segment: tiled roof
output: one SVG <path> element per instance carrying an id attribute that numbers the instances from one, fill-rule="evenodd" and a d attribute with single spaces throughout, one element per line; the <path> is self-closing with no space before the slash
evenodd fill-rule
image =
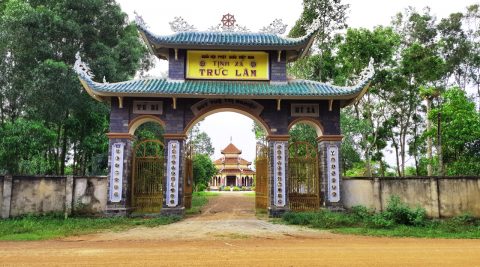
<path id="1" fill-rule="evenodd" d="M 255 174 L 255 172 L 253 170 L 249 169 L 241 169 L 243 170 L 236 168 L 238 169 L 223 169 L 219 171 L 219 174 L 233 173 L 250 174 Z"/>
<path id="2" fill-rule="evenodd" d="M 352 87 L 341 87 L 314 81 L 302 80 L 292 80 L 285 83 L 256 82 L 234 81 L 216 81 L 194 80 L 187 80 L 183 82 L 177 82 L 164 79 L 148 79 L 134 80 L 116 83 L 98 83 L 80 76 L 80 77 L 96 95 L 103 96 L 130 95 L 134 96 L 139 95 L 164 96 L 168 97 L 173 96 L 195 97 L 210 96 L 248 96 L 271 97 L 291 96 L 314 97 L 345 96 L 353 95 L 358 93 L 368 84 L 369 80 L 366 80 Z"/>
<path id="3" fill-rule="evenodd" d="M 222 154 L 240 154 L 243 152 L 236 147 L 236 146 L 231 143 L 229 145 L 222 150 L 221 151 Z"/>
<path id="4" fill-rule="evenodd" d="M 240 157 L 237 158 L 220 158 L 214 161 L 214 164 L 220 165 L 221 164 L 232 165 L 234 164 L 249 165 L 252 163 Z"/>
<path id="5" fill-rule="evenodd" d="M 154 34 L 146 28 L 139 26 L 139 31 L 144 34 L 147 40 L 152 44 L 164 47 L 173 47 L 181 45 L 187 45 L 216 46 L 255 47 L 267 46 L 274 48 L 282 48 L 298 46 L 306 46 L 313 34 L 308 35 L 298 38 L 293 38 L 283 37 L 275 34 L 267 33 L 235 32 L 180 32 L 170 35 L 158 35 Z"/>

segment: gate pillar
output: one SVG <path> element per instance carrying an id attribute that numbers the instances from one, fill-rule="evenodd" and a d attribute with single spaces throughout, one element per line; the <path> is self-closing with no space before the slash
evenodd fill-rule
<path id="1" fill-rule="evenodd" d="M 321 203 L 323 207 L 326 207 L 332 210 L 343 210 L 343 205 L 341 199 L 341 157 L 340 152 L 342 135 L 323 135 L 318 138 L 319 164 L 321 180 L 321 184 L 320 188 L 321 192 Z"/>
<path id="2" fill-rule="evenodd" d="M 128 133 L 108 133 L 107 135 L 109 139 L 108 158 L 108 173 L 107 206 L 105 212 L 106 216 L 127 216 L 131 209 L 131 205 L 129 197 L 130 193 L 131 170 L 132 152 L 132 148 L 134 136 Z"/>
<path id="3" fill-rule="evenodd" d="M 163 205 L 161 213 L 163 215 L 178 215 L 183 216 L 185 211 L 184 194 L 184 165 L 185 141 L 187 136 L 183 134 L 169 134 L 164 134 L 165 144 L 165 177 L 164 175 L 165 183 L 165 187 L 163 199 Z"/>
<path id="4" fill-rule="evenodd" d="M 269 199 L 268 212 L 270 217 L 279 217 L 284 213 L 289 210 L 288 205 L 288 184 L 287 180 L 288 170 L 288 145 L 289 135 L 271 135 L 267 137 L 268 142 L 269 164 Z"/>

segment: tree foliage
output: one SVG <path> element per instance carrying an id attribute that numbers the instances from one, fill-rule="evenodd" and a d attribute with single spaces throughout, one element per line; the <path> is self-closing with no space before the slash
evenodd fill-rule
<path id="1" fill-rule="evenodd" d="M 113 0 L 5 0 L 0 6 L 0 74 L 0 127 L 4 140 L 21 139 L 33 143 L 34 150 L 20 145 L 14 150 L 16 155 L 22 161 L 9 161 L 7 156 L 0 159 L 0 169 L 5 172 L 30 174 L 34 173 L 65 174 L 67 163 L 71 164 L 70 168 L 74 174 L 101 173 L 106 171 L 107 145 L 108 107 L 91 99 L 82 88 L 72 68 L 75 58 L 75 54 L 78 50 L 100 80 L 104 77 L 109 81 L 121 81 L 131 78 L 137 70 L 148 67 L 150 63 L 146 48 L 140 43 L 135 25 L 127 23 L 127 17 Z M 10 141 L 1 142 L 0 150 L 3 155 L 13 153 Z M 11 129 L 15 125 L 22 125 L 16 132 Z M 34 128 L 38 134 L 29 134 Z"/>
<path id="2" fill-rule="evenodd" d="M 207 186 L 210 180 L 217 172 L 217 170 L 215 166 L 209 156 L 204 154 L 195 154 L 193 158 L 193 174 L 194 186 L 197 190 L 198 189 L 200 184 L 201 185 Z"/>

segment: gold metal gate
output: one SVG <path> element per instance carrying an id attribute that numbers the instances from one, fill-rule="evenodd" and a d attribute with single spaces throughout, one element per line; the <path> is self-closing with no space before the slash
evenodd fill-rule
<path id="1" fill-rule="evenodd" d="M 191 207 L 192 200 L 193 184 L 193 172 L 192 147 L 188 144 L 185 149 L 184 166 L 185 166 L 184 173 L 184 204 L 186 209 L 190 209 Z"/>
<path id="2" fill-rule="evenodd" d="M 255 163 L 256 169 L 255 192 L 255 205 L 256 209 L 267 209 L 268 203 L 268 160 L 268 147 L 264 145 L 257 145 L 256 154 L 256 159 Z"/>
<path id="3" fill-rule="evenodd" d="M 320 205 L 320 185 L 318 163 L 318 154 L 316 148 L 307 142 L 296 142 L 289 145 L 288 180 L 288 188 L 289 206 L 291 210 L 298 211 L 317 210 Z"/>
<path id="4" fill-rule="evenodd" d="M 158 140 L 147 140 L 139 142 L 135 146 L 133 152 L 132 190 L 132 207 L 134 208 L 134 212 L 143 213 L 157 213 L 161 211 L 163 200 L 164 164 L 164 144 Z"/>

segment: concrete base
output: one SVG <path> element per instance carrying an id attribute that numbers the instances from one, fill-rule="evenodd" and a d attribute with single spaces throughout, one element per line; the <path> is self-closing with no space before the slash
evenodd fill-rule
<path id="1" fill-rule="evenodd" d="M 340 203 L 328 203 L 326 207 L 324 207 L 330 211 L 337 212 L 342 212 L 346 210 L 343 205 L 343 204 L 339 202 Z"/>
<path id="2" fill-rule="evenodd" d="M 268 213 L 269 217 L 277 218 L 281 217 L 284 213 L 288 212 L 289 210 L 286 206 L 285 208 L 273 207 L 269 207 L 268 209 Z"/>
<path id="3" fill-rule="evenodd" d="M 107 217 L 125 217 L 129 215 L 131 213 L 132 209 L 133 208 L 107 208 L 104 213 L 104 216 Z"/>
<path id="4" fill-rule="evenodd" d="M 185 214 L 185 207 L 166 208 L 164 208 L 166 207 L 162 208 L 162 209 L 160 214 L 163 216 L 179 216 L 183 217 Z"/>

